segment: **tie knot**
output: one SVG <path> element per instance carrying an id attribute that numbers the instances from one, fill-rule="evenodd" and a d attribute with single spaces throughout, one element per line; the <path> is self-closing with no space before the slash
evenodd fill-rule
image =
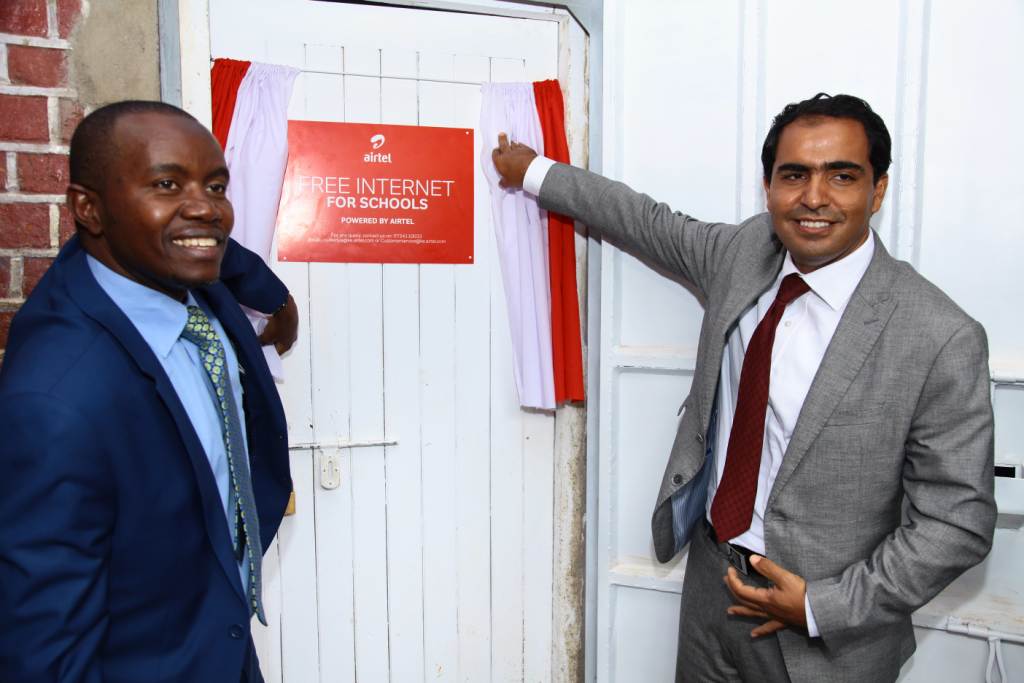
<path id="1" fill-rule="evenodd" d="M 182 337 L 198 346 L 206 344 L 218 340 L 218 336 L 209 319 L 205 313 L 200 307 L 189 305 L 187 308 L 188 317 L 184 328 L 181 334 Z"/>
<path id="2" fill-rule="evenodd" d="M 797 273 L 791 273 L 783 279 L 775 300 L 783 305 L 787 305 L 800 296 L 810 290 L 809 286 Z"/>

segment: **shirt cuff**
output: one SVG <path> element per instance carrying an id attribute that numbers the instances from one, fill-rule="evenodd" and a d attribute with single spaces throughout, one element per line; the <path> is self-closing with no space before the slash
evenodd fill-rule
<path id="1" fill-rule="evenodd" d="M 550 168 L 556 163 L 554 160 L 539 155 L 533 159 L 528 167 L 524 176 L 523 183 L 523 190 L 535 196 L 539 195 L 542 184 Z"/>
<path id="2" fill-rule="evenodd" d="M 808 633 L 810 637 L 815 638 L 820 637 L 817 625 L 815 621 L 808 596 L 805 593 L 805 598 L 804 602 L 806 623 Z"/>

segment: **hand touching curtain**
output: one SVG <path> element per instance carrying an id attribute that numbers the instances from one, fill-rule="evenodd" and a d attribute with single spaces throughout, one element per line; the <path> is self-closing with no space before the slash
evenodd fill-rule
<path id="1" fill-rule="evenodd" d="M 482 85 L 481 133 L 485 142 L 482 146 L 481 161 L 491 192 L 492 208 L 513 346 L 515 379 L 521 406 L 551 410 L 555 408 L 551 334 L 551 312 L 547 230 L 535 199 L 521 190 L 506 190 L 501 187 L 491 159 L 491 150 L 499 132 L 506 132 L 511 140 L 522 142 L 543 155 L 544 141 L 537 113 L 532 83 L 491 84 Z"/>

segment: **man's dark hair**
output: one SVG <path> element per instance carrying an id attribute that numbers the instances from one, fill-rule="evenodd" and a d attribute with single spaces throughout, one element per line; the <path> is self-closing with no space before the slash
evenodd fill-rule
<path id="1" fill-rule="evenodd" d="M 891 137 L 881 117 L 875 113 L 867 102 L 855 96 L 840 94 L 833 96 L 823 93 L 819 93 L 813 97 L 800 102 L 788 104 L 774 119 L 763 145 L 761 156 L 765 181 L 770 182 L 775 161 L 778 142 L 784 128 L 799 118 L 808 117 L 828 117 L 852 119 L 862 123 L 869 145 L 869 158 L 873 171 L 873 180 L 875 184 L 887 171 L 891 162 Z"/>
<path id="2" fill-rule="evenodd" d="M 180 116 L 198 122 L 191 114 L 175 106 L 159 101 L 126 100 L 109 104 L 99 108 L 92 112 L 81 121 L 72 135 L 69 152 L 70 182 L 80 184 L 91 189 L 97 189 L 106 175 L 110 161 L 118 151 L 113 143 L 112 134 L 117 121 L 125 115 L 147 113 L 160 113 Z"/>

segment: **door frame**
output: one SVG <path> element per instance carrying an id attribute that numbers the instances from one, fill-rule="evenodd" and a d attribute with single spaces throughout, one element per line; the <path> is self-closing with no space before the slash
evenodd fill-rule
<path id="1" fill-rule="evenodd" d="M 158 0 L 159 48 L 161 99 L 186 110 L 208 127 L 211 123 L 210 65 L 212 57 L 210 48 L 209 11 L 211 0 Z M 577 18 L 561 3 L 538 2 L 529 4 L 488 0 L 473 2 L 451 2 L 444 0 L 385 0 L 366 2 L 358 0 L 328 0 L 346 4 L 368 4 L 428 10 L 448 11 L 555 22 L 559 24 L 559 78 L 568 90 L 574 85 L 572 78 L 577 71 L 583 76 L 581 84 L 586 90 L 588 65 L 589 33 Z M 570 115 L 567 101 L 568 134 L 571 148 L 573 132 L 577 131 L 587 143 L 587 116 L 578 117 Z M 582 31 L 584 38 L 581 46 L 573 45 L 570 34 L 572 27 Z"/>
<path id="2" fill-rule="evenodd" d="M 587 594 L 593 571 L 589 548 L 596 531 L 586 517 L 588 490 L 588 454 L 596 454 L 595 443 L 588 443 L 588 437 L 597 433 L 585 405 L 563 405 L 555 411 L 554 516 L 552 570 L 552 681 L 576 683 L 593 677 L 592 661 L 593 597 Z M 485 0 L 474 2 L 451 2 L 443 0 L 390 0 L 368 3 L 353 1 L 349 4 L 368 4 L 469 13 L 558 23 L 558 76 L 564 92 L 568 144 L 575 166 L 589 167 L 592 148 L 590 85 L 592 75 L 591 37 L 587 29 L 565 4 L 541 2 L 526 3 Z M 162 100 L 185 109 L 209 128 L 212 124 L 212 104 L 210 80 L 211 50 L 209 19 L 210 0 L 158 0 L 160 84 Z M 599 275 L 600 252 L 583 227 L 577 226 L 576 259 L 588 401 L 598 388 L 596 356 L 588 352 L 588 339 L 598 343 L 595 325 L 600 315 L 589 316 L 590 311 L 600 312 L 590 287 Z M 599 271 L 588 273 L 588 264 L 596 262 Z"/>

